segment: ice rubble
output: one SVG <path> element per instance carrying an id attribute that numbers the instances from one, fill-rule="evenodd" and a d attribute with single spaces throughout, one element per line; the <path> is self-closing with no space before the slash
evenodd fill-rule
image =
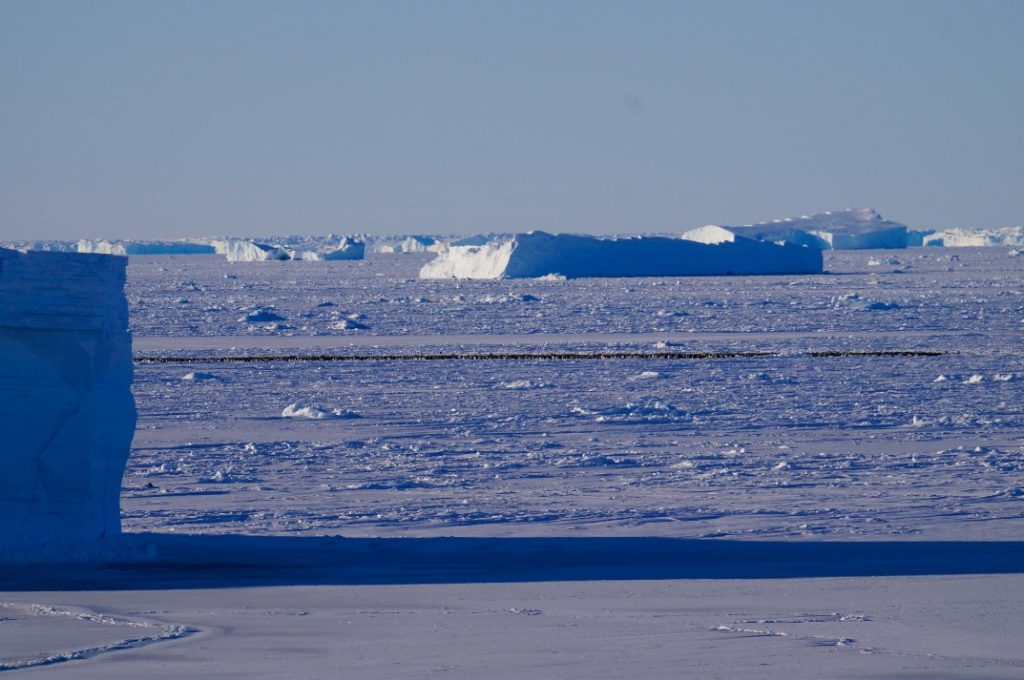
<path id="1" fill-rule="evenodd" d="M 536 231 L 515 235 L 509 240 L 491 242 L 484 245 L 452 245 L 420 270 L 422 279 L 472 279 L 533 278 L 556 274 L 570 278 L 601 277 L 822 273 L 822 256 L 820 250 L 792 244 L 780 244 L 743 238 L 719 227 L 706 227 L 687 234 L 685 238 L 653 237 L 607 238 L 579 235 L 559 235 Z"/>
<path id="2" fill-rule="evenodd" d="M 722 227 L 736 234 L 753 239 L 794 243 L 822 249 L 848 250 L 853 249 L 897 249 L 906 248 L 908 244 L 908 231 L 905 225 L 886 220 L 876 211 L 869 209 L 850 209 L 841 211 L 828 211 L 798 218 L 789 218 L 751 225 Z"/>
<path id="3" fill-rule="evenodd" d="M 215 250 L 212 244 L 189 241 L 131 241 L 85 240 L 77 241 L 76 250 L 80 253 L 94 253 L 116 255 L 153 255 L 176 254 L 213 254 Z"/>
<path id="4" fill-rule="evenodd" d="M 281 414 L 283 418 L 292 418 L 316 420 L 347 419 L 360 418 L 359 414 L 353 411 L 344 410 L 335 408 L 329 409 L 325 409 L 297 402 L 288 405 L 283 409 Z"/>
<path id="5" fill-rule="evenodd" d="M 218 254 L 223 254 L 230 262 L 276 260 L 281 261 L 294 260 L 307 261 L 362 260 L 365 252 L 365 243 L 343 236 L 340 240 L 324 243 L 303 244 L 308 249 L 302 249 L 303 245 L 295 247 L 258 242 L 250 239 L 219 239 L 213 241 L 213 246 Z"/>
<path id="6" fill-rule="evenodd" d="M 0 430 L 5 440 L 0 455 L 0 559 L 16 559 L 42 555 L 57 559 L 96 549 L 97 541 L 120 533 L 119 495 L 121 480 L 135 428 L 136 412 L 131 390 L 132 366 L 127 304 L 124 292 L 126 259 L 104 255 L 0 250 Z"/>

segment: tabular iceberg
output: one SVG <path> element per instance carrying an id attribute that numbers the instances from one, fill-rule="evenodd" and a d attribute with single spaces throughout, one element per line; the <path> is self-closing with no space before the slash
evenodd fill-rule
<path id="1" fill-rule="evenodd" d="M 735 275 L 762 274 L 810 274 L 822 272 L 822 256 L 820 250 L 792 244 L 780 244 L 743 238 L 719 227 L 708 227 L 692 232 L 683 238 L 653 237 L 611 238 L 577 235 L 555 235 L 536 231 L 515 235 L 511 239 L 491 242 L 484 245 L 452 245 L 420 270 L 420 277 L 426 279 L 472 279 L 531 278 L 557 274 L 568 278 L 605 277 Z"/>
<path id="2" fill-rule="evenodd" d="M 908 247 L 908 233 L 906 225 L 887 220 L 872 209 L 851 209 L 847 210 L 825 212 L 798 218 L 790 218 L 752 225 L 723 227 L 743 237 L 763 240 L 788 242 L 802 244 L 822 249 L 848 250 L 853 249 L 900 249 Z"/>
<path id="3" fill-rule="evenodd" d="M 59 560 L 70 551 L 95 550 L 97 541 L 117 535 L 120 530 L 119 496 L 121 480 L 135 428 L 136 412 L 131 390 L 132 364 L 127 305 L 124 293 L 126 258 L 104 255 L 0 250 L 0 433 L 0 559 L 33 559 L 36 554 Z"/>
<path id="4" fill-rule="evenodd" d="M 80 253 L 95 253 L 117 255 L 154 255 L 177 254 L 212 254 L 216 251 L 211 244 L 189 241 L 113 241 L 103 240 L 95 241 L 82 239 L 76 243 L 76 250 Z"/>

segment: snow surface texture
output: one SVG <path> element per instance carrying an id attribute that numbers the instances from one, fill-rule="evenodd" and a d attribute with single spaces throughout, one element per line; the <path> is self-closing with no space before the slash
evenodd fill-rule
<path id="1" fill-rule="evenodd" d="M 657 237 L 610 238 L 577 235 L 556 235 L 535 231 L 516 235 L 509 241 L 492 242 L 482 246 L 452 246 L 420 270 L 422 279 L 475 279 L 534 278 L 558 274 L 570 279 L 589 277 L 698 276 L 769 274 L 810 274 L 822 272 L 822 259 L 819 251 L 799 245 L 770 243 L 739 237 L 727 238 L 723 229 L 716 233 L 721 240 L 711 242 L 707 231 L 701 230 L 694 240 Z"/>
<path id="2" fill-rule="evenodd" d="M 476 678 L 942 678 L 1002 680 L 1024 676 L 1019 619 L 1024 600 L 1022 535 L 1024 486 L 1021 330 L 1024 319 L 1024 257 L 1000 248 L 920 249 L 883 252 L 825 251 L 828 275 L 724 278 L 421 280 L 415 274 L 430 255 L 382 255 L 329 267 L 270 266 L 199 256 L 133 258 L 127 285 L 138 352 L 184 362 L 137 364 L 140 427 L 124 481 L 125 537 L 155 546 L 156 562 L 41 576 L 38 568 L 0 571 L 10 593 L 0 597 L 0 664 L 53 663 L 18 675 L 61 678 L 217 677 Z M 774 355 L 708 359 L 524 360 L 469 359 L 474 352 L 773 351 Z M 382 357 L 432 352 L 462 355 L 461 359 L 407 362 Z M 946 352 L 912 357 L 857 354 L 890 349 Z M 222 362 L 223 354 L 290 360 Z M 338 327 L 354 316 L 364 328 Z"/>
<path id="3" fill-rule="evenodd" d="M 214 240 L 213 247 L 217 253 L 225 255 L 229 262 L 244 262 L 276 260 L 281 261 L 293 260 L 306 261 L 339 260 L 359 260 L 364 258 L 365 246 L 363 242 L 344 237 L 339 240 L 323 244 L 310 244 L 311 250 L 287 245 L 279 245 L 257 242 L 252 240 L 240 239 Z"/>
<path id="4" fill-rule="evenodd" d="M 4 440 L 0 456 L 0 559 L 31 558 L 42 551 L 66 559 L 65 550 L 91 550 L 98 539 L 115 536 L 120 531 L 119 498 L 121 479 L 135 427 L 136 413 L 130 388 L 132 380 L 131 341 L 128 331 L 128 312 L 124 291 L 126 259 L 111 256 L 38 252 L 22 253 L 0 248 L 0 427 Z"/>
<path id="5" fill-rule="evenodd" d="M 823 249 L 849 250 L 854 249 L 898 249 L 908 247 L 907 229 L 905 225 L 883 219 L 881 215 L 870 209 L 850 209 L 845 211 L 825 212 L 798 218 L 789 218 L 751 225 L 722 227 L 736 234 L 748 238 L 772 241 L 783 241 Z"/>
<path id="6" fill-rule="evenodd" d="M 776 539 L 845 538 L 1009 539 L 1021 532 L 1022 449 L 1024 365 L 1018 352 L 1024 311 L 1024 259 L 991 249 L 918 249 L 886 252 L 825 251 L 830 275 L 765 277 L 467 281 L 414 279 L 426 255 L 376 255 L 335 268 L 231 265 L 217 258 L 144 258 L 130 264 L 129 289 L 139 353 L 179 356 L 186 364 L 139 364 L 135 388 L 144 414 L 124 486 L 125 527 L 132 530 L 219 533 L 387 535 L 654 535 Z M 544 353 L 559 351 L 772 351 L 778 354 L 693 361 L 637 358 L 615 361 L 520 360 L 215 362 L 210 355 L 458 355 L 506 351 Z M 943 350 L 949 355 L 899 357 L 858 355 L 877 350 Z M 276 321 L 238 321 L 259 305 L 274 307 Z M 365 329 L 338 328 L 354 314 Z M 821 350 L 850 352 L 850 356 L 816 357 Z M 182 380 L 191 371 L 214 379 Z"/>

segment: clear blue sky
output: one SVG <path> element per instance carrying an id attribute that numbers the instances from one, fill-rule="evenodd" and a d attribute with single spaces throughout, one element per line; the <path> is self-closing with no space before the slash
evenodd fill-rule
<path id="1" fill-rule="evenodd" d="M 1024 1 L 676 2 L 345 2 L 0 0 L 0 238 L 171 237 L 195 235 L 345 232 L 468 232 L 538 228 L 596 233 L 684 229 L 708 223 L 741 223 L 834 208 L 871 207 L 913 226 L 994 226 L 1024 223 Z"/>

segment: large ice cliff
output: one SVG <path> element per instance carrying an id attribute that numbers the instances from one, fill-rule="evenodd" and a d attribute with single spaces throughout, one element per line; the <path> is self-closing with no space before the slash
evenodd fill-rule
<path id="1" fill-rule="evenodd" d="M 420 277 L 426 279 L 471 279 L 530 278 L 556 274 L 571 278 L 594 277 L 682 276 L 822 273 L 822 256 L 820 250 L 799 245 L 774 243 L 743 238 L 719 227 L 707 227 L 689 233 L 682 238 L 650 237 L 613 238 L 533 232 L 518 234 L 508 240 L 500 240 L 481 245 L 452 245 L 421 269 Z"/>
<path id="2" fill-rule="evenodd" d="M 88 551 L 120 531 L 119 491 L 135 427 L 136 411 L 131 391 L 132 365 L 127 304 L 124 292 L 126 258 L 104 255 L 0 250 L 0 504 L 0 560 L 33 558 L 58 559 L 81 550 Z"/>

